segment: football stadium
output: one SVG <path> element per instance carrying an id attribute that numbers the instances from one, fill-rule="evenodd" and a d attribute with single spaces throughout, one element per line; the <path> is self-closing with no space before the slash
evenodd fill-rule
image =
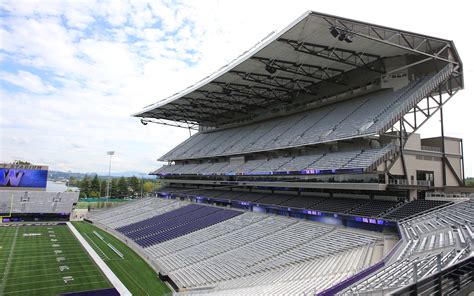
<path id="1" fill-rule="evenodd" d="M 462 62 L 453 41 L 312 11 L 308 11 L 279 32 L 273 32 L 227 65 L 191 86 L 134 114 L 145 125 L 153 123 L 189 129 L 190 137 L 157 160 L 167 163 L 151 172 L 163 186 L 150 196 L 127 202 L 113 208 L 88 211 L 83 218 L 75 212 L 79 192 L 45 192 L 47 166 L 1 165 L 0 223 L 0 295 L 380 295 L 469 295 L 474 289 L 474 189 L 465 185 L 463 140 L 444 134 L 443 106 L 464 86 Z M 418 130 L 430 119 L 439 125 L 439 136 L 424 138 Z"/>

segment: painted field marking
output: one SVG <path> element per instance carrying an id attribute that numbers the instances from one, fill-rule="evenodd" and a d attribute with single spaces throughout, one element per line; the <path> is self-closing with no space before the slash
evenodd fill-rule
<path id="1" fill-rule="evenodd" d="M 67 222 L 67 225 L 79 241 L 84 247 L 89 254 L 109 280 L 121 295 L 127 296 L 131 296 L 131 293 L 120 280 L 106 264 L 78 231 L 70 222 Z"/>

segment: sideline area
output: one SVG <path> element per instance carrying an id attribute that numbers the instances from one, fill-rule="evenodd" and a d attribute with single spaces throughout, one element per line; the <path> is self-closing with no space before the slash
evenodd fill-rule
<path id="1" fill-rule="evenodd" d="M 103 260 L 128 289 L 134 295 L 167 295 L 172 292 L 165 282 L 160 280 L 156 271 L 138 254 L 132 249 L 113 235 L 94 225 L 86 222 L 71 222 L 75 227 L 100 256 Z M 123 259 L 118 255 L 116 251 L 123 255 Z M 109 246 L 111 245 L 117 250 L 115 251 Z"/>
<path id="2" fill-rule="evenodd" d="M 132 294 L 114 273 L 100 257 L 84 238 L 82 236 L 76 228 L 69 222 L 67 222 L 67 225 L 71 231 L 86 250 L 108 279 L 122 296 L 131 296 Z"/>

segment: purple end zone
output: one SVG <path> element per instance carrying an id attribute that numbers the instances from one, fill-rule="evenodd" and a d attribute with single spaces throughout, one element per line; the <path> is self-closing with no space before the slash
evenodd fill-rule
<path id="1" fill-rule="evenodd" d="M 114 288 L 107 288 L 109 289 L 104 289 L 88 291 L 76 292 L 61 294 L 59 295 L 62 296 L 120 296 L 120 293 Z"/>

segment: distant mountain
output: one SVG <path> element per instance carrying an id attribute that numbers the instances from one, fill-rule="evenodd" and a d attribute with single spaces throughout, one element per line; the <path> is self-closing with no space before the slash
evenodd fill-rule
<path id="1" fill-rule="evenodd" d="M 135 176 L 139 178 L 153 179 L 157 177 L 153 176 L 151 176 L 146 173 L 135 171 L 126 171 L 124 172 L 111 172 L 111 176 L 114 177 L 130 177 Z M 100 176 L 108 176 L 108 172 L 106 173 L 101 172 L 97 174 Z"/>
<path id="2" fill-rule="evenodd" d="M 63 171 L 49 171 L 48 174 L 48 178 L 51 180 L 61 180 L 61 179 L 65 180 L 69 178 L 70 176 L 75 178 L 77 179 L 81 179 L 86 175 L 96 175 L 103 177 L 107 177 L 109 172 L 105 173 L 101 172 L 97 173 L 93 172 L 87 173 L 61 172 Z M 114 178 L 121 177 L 130 177 L 135 176 L 138 178 L 150 179 L 154 179 L 156 177 L 148 175 L 148 173 L 144 173 L 136 171 L 127 171 L 125 172 L 111 172 L 111 176 Z"/>

